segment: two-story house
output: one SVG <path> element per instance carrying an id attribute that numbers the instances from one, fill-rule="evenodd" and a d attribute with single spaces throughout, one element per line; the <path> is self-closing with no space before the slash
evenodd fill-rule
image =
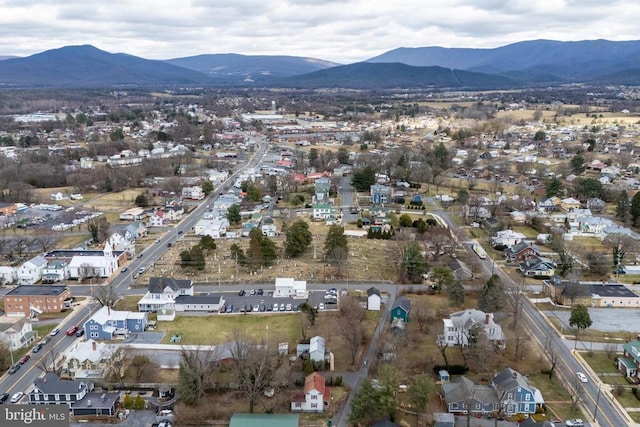
<path id="1" fill-rule="evenodd" d="M 148 289 L 146 293 L 138 302 L 138 310 L 141 312 L 157 312 L 161 310 L 175 310 L 175 301 L 177 297 L 185 295 L 192 296 L 194 295 L 193 281 L 189 280 L 181 280 L 165 277 L 151 277 L 149 281 Z"/>
<path id="2" fill-rule="evenodd" d="M 534 245 L 532 245 L 524 241 L 520 241 L 520 242 L 504 250 L 506 260 L 509 262 L 522 262 L 529 258 L 540 255 L 539 249 Z"/>
<path id="3" fill-rule="evenodd" d="M 62 282 L 69 278 L 69 266 L 67 261 L 63 260 L 56 260 L 49 263 L 43 268 L 42 273 L 42 283 L 53 283 Z"/>
<path id="4" fill-rule="evenodd" d="M 181 221 L 184 215 L 184 208 L 182 204 L 178 205 L 164 206 L 166 217 L 170 222 L 176 222 Z"/>
<path id="5" fill-rule="evenodd" d="M 326 386 L 324 377 L 319 372 L 313 372 L 305 378 L 305 383 L 304 390 L 296 390 L 291 393 L 291 411 L 314 412 L 323 412 L 325 406 L 329 404 L 331 396 L 330 392 L 330 388 Z"/>
<path id="6" fill-rule="evenodd" d="M 314 221 L 327 220 L 328 218 L 335 217 L 337 213 L 333 206 L 327 203 L 318 203 L 312 205 L 312 216 Z"/>
<path id="7" fill-rule="evenodd" d="M 546 278 L 553 277 L 555 274 L 555 263 L 550 259 L 537 256 L 526 259 L 526 260 L 519 264 L 519 269 L 525 277 Z"/>
<path id="8" fill-rule="evenodd" d="M 198 186 L 193 186 L 191 187 L 184 187 L 181 194 L 183 199 L 198 200 L 202 200 L 205 196 L 202 187 Z"/>
<path id="9" fill-rule="evenodd" d="M 327 203 L 329 199 L 329 195 L 331 184 L 330 179 L 326 177 L 322 177 L 315 180 L 314 185 L 314 194 L 313 203 Z"/>
<path id="10" fill-rule="evenodd" d="M 37 332 L 33 331 L 31 322 L 27 318 L 23 318 L 13 323 L 4 323 L 0 324 L 0 341 L 6 343 L 12 352 L 24 347 L 28 346 L 36 340 L 37 336 Z"/>
<path id="11" fill-rule="evenodd" d="M 0 285 L 8 284 L 12 284 L 17 282 L 17 268 L 10 266 L 0 266 Z"/>
<path id="12" fill-rule="evenodd" d="M 306 357 L 308 356 L 311 361 L 317 362 L 324 361 L 327 357 L 328 352 L 326 350 L 325 343 L 325 339 L 320 336 L 315 336 L 310 339 L 308 344 L 302 343 L 297 345 L 296 353 L 298 357 Z"/>
<path id="13" fill-rule="evenodd" d="M 581 202 L 573 197 L 569 197 L 569 198 L 562 199 L 560 205 L 561 209 L 566 212 L 570 212 L 574 209 L 579 209 L 581 206 Z"/>
<path id="14" fill-rule="evenodd" d="M 168 225 L 169 221 L 165 211 L 161 209 L 154 211 L 154 214 L 149 217 L 149 219 L 148 223 L 149 227 L 163 227 Z"/>
<path id="15" fill-rule="evenodd" d="M 93 390 L 93 383 L 74 380 L 61 380 L 58 375 L 52 372 L 48 372 L 41 378 L 37 378 L 34 382 L 34 389 L 28 394 L 29 403 L 34 404 L 66 404 L 70 406 L 74 403 L 82 400 L 87 394 Z"/>
<path id="16" fill-rule="evenodd" d="M 101 342 L 97 342 L 92 339 L 84 341 L 76 341 L 72 347 L 66 352 L 64 360 L 66 371 L 72 379 L 79 380 L 99 380 L 104 378 L 107 361 L 110 355 L 108 344 Z"/>
<path id="17" fill-rule="evenodd" d="M 518 414 L 532 414 L 544 405 L 544 400 L 539 390 L 529 383 L 528 379 L 510 368 L 506 368 L 493 377 L 490 385 L 477 384 L 463 376 L 455 378 L 442 384 L 442 392 L 449 412 L 454 413 L 480 415 L 501 412 L 506 415 L 510 416 Z"/>
<path id="18" fill-rule="evenodd" d="M 529 383 L 528 379 L 516 371 L 510 368 L 505 368 L 494 376 L 491 382 L 491 386 L 495 391 L 500 402 L 504 414 L 508 416 L 519 414 L 534 414 L 538 408 L 542 408 L 544 404 L 544 400 L 539 390 Z"/>
<path id="19" fill-rule="evenodd" d="M 370 191 L 371 203 L 378 205 L 383 204 L 387 204 L 391 202 L 393 195 L 393 189 L 389 186 L 378 184 L 374 184 L 370 186 Z"/>
<path id="20" fill-rule="evenodd" d="M 148 321 L 148 316 L 146 312 L 117 311 L 105 306 L 96 312 L 84 325 L 84 329 L 87 337 L 100 340 L 111 340 L 118 336 L 125 336 L 132 332 L 142 332 L 146 329 Z"/>
<path id="21" fill-rule="evenodd" d="M 639 371 L 640 369 L 640 340 L 634 340 L 623 345 L 623 355 L 617 358 L 617 368 L 621 371 L 624 376 L 637 385 L 640 381 Z"/>
<path id="22" fill-rule="evenodd" d="M 23 285 L 32 285 L 36 283 L 41 280 L 44 267 L 47 265 L 47 260 L 41 256 L 36 256 L 21 265 L 17 272 L 17 280 L 18 284 Z"/>
<path id="23" fill-rule="evenodd" d="M 493 313 L 488 313 L 475 309 L 468 309 L 461 311 L 452 313 L 449 318 L 443 318 L 443 334 L 438 338 L 441 344 L 446 346 L 455 345 L 468 346 L 470 337 L 476 332 L 475 328 L 482 328 L 488 340 L 493 344 L 500 348 L 504 348 L 506 340 L 505 336 L 500 325 L 495 323 Z"/>
<path id="24" fill-rule="evenodd" d="M 125 234 L 126 233 L 131 236 L 132 240 L 146 236 L 148 232 L 147 228 L 142 220 L 136 220 L 126 226 Z"/>

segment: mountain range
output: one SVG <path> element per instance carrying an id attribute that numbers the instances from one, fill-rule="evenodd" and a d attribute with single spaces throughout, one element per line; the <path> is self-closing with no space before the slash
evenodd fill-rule
<path id="1" fill-rule="evenodd" d="M 0 57 L 0 87 L 18 88 L 51 87 L 81 88 L 230 86 L 251 87 L 281 87 L 314 88 L 328 87 L 362 89 L 417 88 L 500 89 L 571 83 L 614 84 L 640 85 L 640 41 L 615 42 L 604 40 L 565 42 L 546 40 L 537 40 L 516 43 L 492 49 L 448 48 L 436 47 L 398 48 L 362 62 L 342 65 L 320 59 L 306 57 L 226 54 L 209 54 L 164 60 L 150 60 L 123 53 L 110 53 L 88 45 L 64 47 L 46 51 L 26 57 Z"/>

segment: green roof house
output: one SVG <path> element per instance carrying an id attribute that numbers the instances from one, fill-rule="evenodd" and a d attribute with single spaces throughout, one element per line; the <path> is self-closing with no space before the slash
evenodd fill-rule
<path id="1" fill-rule="evenodd" d="M 390 321 L 392 322 L 396 319 L 401 319 L 405 323 L 409 322 L 410 316 L 410 308 L 411 302 L 407 297 L 401 296 L 396 299 L 391 309 Z"/>

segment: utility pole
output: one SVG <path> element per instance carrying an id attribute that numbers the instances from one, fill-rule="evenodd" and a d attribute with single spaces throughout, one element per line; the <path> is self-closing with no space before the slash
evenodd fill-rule
<path id="1" fill-rule="evenodd" d="M 601 389 L 602 383 L 600 383 L 598 389 L 598 391 L 595 404 L 594 412 L 593 416 L 595 422 L 597 414 L 598 409 L 599 399 L 601 393 Z"/>

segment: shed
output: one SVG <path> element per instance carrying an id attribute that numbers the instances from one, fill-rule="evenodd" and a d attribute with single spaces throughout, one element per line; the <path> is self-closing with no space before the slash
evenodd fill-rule
<path id="1" fill-rule="evenodd" d="M 409 299 L 405 296 L 401 296 L 396 299 L 391 309 L 390 320 L 392 322 L 398 318 L 402 320 L 405 323 L 409 322 L 410 316 L 410 309 L 411 303 Z"/>
<path id="2" fill-rule="evenodd" d="M 447 382 L 450 380 L 450 376 L 448 371 L 446 370 L 440 370 L 438 373 L 439 381 L 443 382 Z"/>
<path id="3" fill-rule="evenodd" d="M 381 297 L 380 292 L 376 287 L 372 287 L 367 290 L 367 309 L 370 311 L 379 311 L 381 307 Z"/>

